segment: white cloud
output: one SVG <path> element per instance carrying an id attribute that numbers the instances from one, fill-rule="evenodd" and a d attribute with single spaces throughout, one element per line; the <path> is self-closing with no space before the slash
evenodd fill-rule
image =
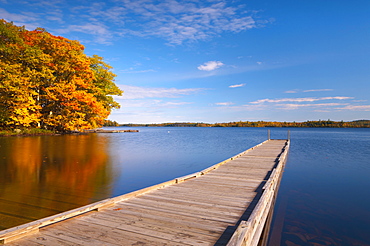
<path id="1" fill-rule="evenodd" d="M 370 111 L 370 105 L 349 105 L 341 108 L 337 108 L 337 109 L 344 110 L 348 110 L 363 111 Z"/>
<path id="2" fill-rule="evenodd" d="M 166 103 L 162 103 L 161 106 L 169 107 L 174 106 L 172 107 L 176 106 L 180 106 L 184 105 L 193 104 L 190 102 L 164 102 Z"/>
<path id="3" fill-rule="evenodd" d="M 255 63 L 259 64 L 257 65 L 262 65 L 262 62 L 259 61 Z"/>
<path id="4" fill-rule="evenodd" d="M 296 93 L 301 92 L 301 91 L 305 93 L 310 92 L 318 92 L 329 91 L 333 91 L 333 89 L 316 89 L 302 90 L 304 91 L 297 89 L 293 89 L 295 90 L 289 90 L 284 92 L 287 93 Z"/>
<path id="5" fill-rule="evenodd" d="M 102 44 L 111 44 L 109 40 L 112 36 L 112 34 L 104 24 L 98 23 L 87 23 L 89 24 L 79 25 L 71 25 L 66 28 L 55 30 L 61 33 L 78 32 L 94 35 L 95 37 L 95 42 Z"/>
<path id="6" fill-rule="evenodd" d="M 235 104 L 231 102 L 218 102 L 220 103 L 215 103 L 216 105 L 221 106 L 229 106 Z"/>
<path id="7" fill-rule="evenodd" d="M 242 84 L 230 85 L 229 88 L 234 88 L 243 87 L 247 84 L 242 83 L 244 84 Z"/>
<path id="8" fill-rule="evenodd" d="M 353 100 L 353 102 L 367 102 L 369 100 Z"/>
<path id="9" fill-rule="evenodd" d="M 72 24 L 63 29 L 64 31 L 73 32 L 80 32 L 94 35 L 97 43 L 109 44 L 114 36 L 124 36 L 157 37 L 166 40 L 168 45 L 180 45 L 186 42 L 196 42 L 210 39 L 226 32 L 237 33 L 257 27 L 254 16 L 258 12 L 249 12 L 245 5 L 235 4 L 231 4 L 227 1 L 221 0 L 200 1 L 198 0 L 167 0 L 163 1 L 147 0 L 113 0 L 108 4 L 104 2 L 93 2 L 87 5 L 78 5 L 72 8 L 65 1 L 58 0 L 25 1 L 23 4 L 33 8 L 39 8 L 40 12 L 37 17 L 44 27 L 48 28 L 48 21 L 52 27 L 57 22 L 62 23 L 66 20 Z M 29 25 L 35 20 L 35 17 L 24 14 L 10 14 L 2 9 L 0 16 L 8 20 Z M 0 2 L 6 3 L 6 0 L 0 0 Z M 77 0 L 75 4 L 80 4 Z M 68 8 L 69 12 L 64 9 Z"/>
<path id="10" fill-rule="evenodd" d="M 211 61 L 204 63 L 204 64 L 197 67 L 200 70 L 207 71 L 211 71 L 216 69 L 224 65 L 222 62 L 218 61 Z"/>
<path id="11" fill-rule="evenodd" d="M 200 88 L 189 88 L 185 89 L 169 88 L 159 88 L 141 87 L 125 85 L 120 87 L 123 91 L 124 89 L 124 94 L 121 96 L 117 96 L 114 98 L 119 99 L 132 99 L 153 98 L 175 98 L 196 93 L 205 89 Z"/>
<path id="12" fill-rule="evenodd" d="M 8 21 L 12 21 L 16 23 L 20 23 L 33 22 L 38 20 L 38 18 L 34 16 L 34 14 L 29 13 L 15 14 L 7 12 L 5 9 L 0 8 L 0 17 Z"/>
<path id="13" fill-rule="evenodd" d="M 117 24 L 121 22 L 121 35 L 132 35 L 144 37 L 153 36 L 159 37 L 167 40 L 169 45 L 179 45 L 186 41 L 191 42 L 205 40 L 218 35 L 223 32 L 232 32 L 236 33 L 256 27 L 254 19 L 246 10 L 244 5 L 239 5 L 232 7 L 228 6 L 225 1 L 221 0 L 204 1 L 184 0 L 181 1 L 177 0 L 157 1 L 151 0 L 124 0 L 122 1 L 116 1 L 117 5 L 113 8 L 90 8 L 90 13 L 94 14 L 95 18 L 105 18 Z"/>
<path id="14" fill-rule="evenodd" d="M 333 91 L 333 89 L 312 89 L 310 90 L 305 90 L 302 92 L 314 92 L 329 91 Z"/>
<path id="15" fill-rule="evenodd" d="M 123 73 L 132 73 L 130 74 L 139 73 L 145 73 L 152 72 L 156 72 L 156 71 L 152 69 L 142 70 L 135 70 L 132 68 L 129 69 L 120 71 Z"/>
<path id="16" fill-rule="evenodd" d="M 276 106 L 280 107 L 280 108 L 288 110 L 292 110 L 301 108 L 314 107 L 330 107 L 343 105 L 347 105 L 349 104 L 333 103 L 323 103 L 319 104 L 277 104 Z"/>
<path id="17" fill-rule="evenodd" d="M 259 104 L 267 102 L 270 103 L 290 102 L 311 102 L 323 100 L 344 100 L 353 99 L 353 97 L 342 97 L 336 96 L 338 97 L 330 97 L 312 98 L 291 98 L 273 99 L 263 99 L 252 102 L 249 103 L 255 104 Z"/>
<path id="18" fill-rule="evenodd" d="M 333 89 L 318 89 L 306 90 L 302 90 L 297 89 L 293 90 L 286 91 L 283 93 L 291 93 L 306 92 L 313 92 L 328 91 L 333 91 Z"/>
<path id="19" fill-rule="evenodd" d="M 122 103 L 121 107 L 133 109 L 134 108 L 150 108 L 154 110 L 156 108 L 173 108 L 179 106 L 185 105 L 192 104 L 191 102 L 181 102 L 165 101 L 157 99 L 139 99 L 137 100 L 126 100 L 124 101 L 126 102 Z"/>

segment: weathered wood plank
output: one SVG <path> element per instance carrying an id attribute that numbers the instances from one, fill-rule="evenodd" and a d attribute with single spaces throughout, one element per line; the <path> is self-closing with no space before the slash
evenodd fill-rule
<path id="1" fill-rule="evenodd" d="M 175 210 L 179 210 L 179 209 L 184 212 L 188 212 L 194 214 L 205 214 L 205 213 L 211 216 L 230 217 L 239 217 L 240 215 L 240 211 L 241 210 L 237 211 L 230 209 L 221 209 L 213 208 L 209 206 L 205 207 L 206 206 L 201 206 L 194 204 L 186 204 L 176 203 L 168 201 L 152 200 L 145 198 L 137 198 L 139 199 L 134 199 L 129 202 L 130 203 L 143 205 L 149 207 L 157 208 L 157 207 L 166 209 L 169 211 Z"/>
<path id="2" fill-rule="evenodd" d="M 171 241 L 178 243 L 184 243 L 192 245 L 210 245 L 207 242 L 207 238 L 203 237 L 200 235 L 196 235 L 195 233 L 191 234 L 187 234 L 179 231 L 173 230 L 167 230 L 160 227 L 152 227 L 148 226 L 145 228 L 137 226 L 133 224 L 117 221 L 95 218 L 90 216 L 83 219 L 86 221 L 93 222 L 99 224 L 119 229 L 126 231 L 133 232 L 148 236 L 162 239 Z"/>
<path id="3" fill-rule="evenodd" d="M 236 197 L 241 196 L 246 192 L 251 191 L 253 191 L 256 186 L 250 185 L 252 186 L 244 187 L 240 187 L 240 189 L 236 189 L 235 187 L 220 186 L 216 186 L 216 185 L 212 186 L 207 189 L 207 188 L 208 187 L 195 184 L 187 184 L 186 186 L 178 187 L 177 187 L 172 190 L 176 190 L 178 192 L 189 192 L 201 194 L 202 193 L 207 194 L 211 194 L 215 195 Z"/>
<path id="4" fill-rule="evenodd" d="M 209 229 L 201 229 L 191 226 L 187 226 L 181 223 L 180 224 L 172 218 L 172 220 L 166 220 L 162 218 L 158 217 L 154 217 L 150 218 L 146 214 L 139 216 L 127 214 L 123 215 L 118 213 L 110 213 L 106 213 L 102 214 L 97 213 L 77 219 L 81 221 L 98 224 L 106 226 L 108 225 L 114 227 L 118 224 L 121 225 L 131 225 L 137 227 L 146 228 L 150 231 L 151 230 L 155 230 L 165 232 L 171 234 L 180 234 L 184 233 L 190 235 L 194 238 L 196 237 L 201 238 L 204 240 L 217 240 L 219 232 L 214 231 L 212 234 Z M 118 218 L 117 215 L 122 215 Z"/>
<path id="5" fill-rule="evenodd" d="M 145 215 L 141 214 L 136 210 L 132 211 L 124 210 L 118 213 L 111 212 L 107 212 L 104 216 L 111 217 L 118 219 L 125 218 L 136 223 L 137 220 L 144 223 L 154 225 L 161 226 L 165 228 L 167 227 L 172 228 L 177 230 L 195 232 L 199 234 L 203 234 L 208 236 L 217 235 L 217 236 L 224 230 L 226 223 L 216 223 L 213 221 L 206 220 L 202 220 L 191 218 L 184 216 L 178 216 L 175 221 L 173 217 L 168 216 L 168 213 L 161 217 L 159 213 L 145 213 Z M 117 218 L 117 215 L 122 216 L 119 218 Z M 96 217 L 100 216 L 104 215 L 96 215 Z M 178 222 L 181 221 L 181 223 Z"/>
<path id="6" fill-rule="evenodd" d="M 249 181 L 244 180 L 230 179 L 226 179 L 225 177 L 221 177 L 213 176 L 214 177 L 209 177 L 209 179 L 200 180 L 194 180 L 193 183 L 195 184 L 208 186 L 209 185 L 214 185 L 219 186 L 221 185 L 227 187 L 231 187 L 246 188 L 255 186 L 257 183 L 257 185 L 261 182 L 260 178 L 259 180 L 247 180 Z"/>
<path id="7" fill-rule="evenodd" d="M 244 206 L 233 207 L 233 206 L 218 204 L 220 203 L 214 202 L 214 203 L 203 200 L 199 201 L 192 200 L 186 199 L 182 199 L 178 197 L 174 198 L 172 198 L 161 196 L 157 196 L 154 194 L 152 195 L 145 195 L 145 198 L 148 199 L 158 200 L 168 202 L 174 203 L 187 204 L 195 206 L 210 207 L 220 209 L 231 209 L 237 211 L 244 211 Z"/>
<path id="8" fill-rule="evenodd" d="M 249 201 L 252 200 L 255 195 L 256 194 L 245 194 L 244 196 L 234 200 L 232 197 L 228 197 L 211 194 L 179 194 L 175 192 L 167 193 L 160 193 L 156 192 L 154 195 L 171 199 L 176 199 L 192 201 L 199 202 L 205 202 L 213 205 L 217 204 L 225 206 L 236 207 L 242 208 L 249 204 Z"/>
<path id="9" fill-rule="evenodd" d="M 245 242 L 247 237 L 251 243 L 255 243 L 262 228 L 256 224 L 263 224 L 267 211 L 276 192 L 278 183 L 282 173 L 282 167 L 278 166 L 272 171 L 278 160 L 284 160 L 286 153 L 281 154 L 285 141 L 270 140 L 199 172 L 181 177 L 170 181 L 119 197 L 108 199 L 35 222 L 28 223 L 27 225 L 0 232 L 0 239 L 3 243 L 27 233 L 34 232 L 34 234 L 15 241 L 13 246 L 22 241 L 35 245 L 180 245 L 213 245 L 221 242 L 219 238 L 225 232 L 225 228 L 233 228 L 240 219 L 247 219 L 253 217 L 253 221 L 246 224 L 248 228 L 253 228 L 252 232 L 246 233 L 245 228 L 237 228 L 238 235 L 232 237 L 238 242 Z M 253 200 L 257 193 L 262 193 L 262 200 Z M 93 210 L 100 211 L 80 215 Z M 40 226 L 45 226 L 38 232 Z M 253 211 L 253 204 L 257 204 Z"/>
<path id="10" fill-rule="evenodd" d="M 19 226 L 11 228 L 6 230 L 0 231 L 0 243 L 8 241 L 6 240 L 11 240 L 15 237 L 19 238 L 22 234 L 24 235 L 28 234 L 29 231 L 33 231 L 38 228 L 58 222 L 75 216 L 113 204 L 119 201 L 126 200 L 133 197 L 144 194 L 148 192 L 162 188 L 172 184 L 176 184 L 176 180 L 173 180 L 166 182 L 146 188 L 133 192 L 114 198 L 108 199 L 98 202 L 82 207 L 52 216 L 32 222 Z"/>
<path id="11" fill-rule="evenodd" d="M 261 183 L 261 178 L 260 180 L 250 181 L 232 181 L 225 179 L 220 178 L 218 179 L 214 179 L 208 178 L 210 179 L 196 180 L 195 180 L 186 186 L 184 187 L 193 187 L 198 186 L 205 187 L 212 186 L 212 189 L 225 188 L 229 189 L 233 189 L 237 188 L 239 190 L 248 190 L 254 187 L 256 187 L 256 184 Z M 264 179 L 261 176 L 262 180 Z M 262 176 L 266 176 L 266 174 Z"/>
<path id="12" fill-rule="evenodd" d="M 55 238 L 60 240 L 64 240 L 69 243 L 72 243 L 78 245 L 83 245 L 100 246 L 103 244 L 107 246 L 113 246 L 118 244 L 107 243 L 109 242 L 103 242 L 100 240 L 90 237 L 86 234 L 76 233 L 76 228 L 72 228 L 75 230 L 65 230 L 62 226 L 58 226 L 58 228 L 56 228 L 52 226 L 46 230 L 42 231 L 42 235 L 48 236 L 50 238 Z"/>
<path id="13" fill-rule="evenodd" d="M 247 221 L 241 221 L 238 227 L 228 243 L 227 246 L 253 246 L 258 245 L 263 228 L 272 204 L 276 196 L 277 191 L 280 181 L 283 168 L 285 164 L 288 148 L 289 150 L 289 141 L 287 141 L 286 145 L 280 157 L 279 158 L 279 162 L 275 169 L 273 170 L 269 179 L 265 184 L 263 188 L 264 191 L 257 204 Z"/>
<path id="14" fill-rule="evenodd" d="M 231 223 L 236 220 L 235 219 L 228 217 L 214 216 L 216 215 L 209 216 L 206 214 L 198 212 L 190 213 L 179 210 L 170 209 L 166 208 L 154 207 L 147 207 L 146 205 L 134 203 L 126 203 L 125 206 L 128 206 L 142 208 L 147 209 L 148 211 L 152 210 L 157 211 L 171 213 L 177 216 L 188 216 L 195 217 L 201 219 L 210 219 L 215 221 L 219 221 L 224 222 Z"/>
<path id="15" fill-rule="evenodd" d="M 129 215 L 134 215 L 140 218 L 145 215 L 148 218 L 157 218 L 160 220 L 168 220 L 172 221 L 181 222 L 181 224 L 192 226 L 198 228 L 210 230 L 215 231 L 222 231 L 228 224 L 228 222 L 215 221 L 209 218 L 205 218 L 199 219 L 199 217 L 185 216 L 174 214 L 170 212 L 164 211 L 160 211 L 146 210 L 145 208 L 133 207 L 122 207 L 124 208 L 119 207 L 114 212 L 118 217 Z M 107 211 L 107 215 L 113 214 L 112 211 Z M 173 219 L 176 218 L 176 220 Z"/>
<path id="16" fill-rule="evenodd" d="M 19 239 L 19 240 L 11 242 L 11 243 L 6 244 L 6 245 L 11 246 L 41 246 L 45 244 L 43 244 L 31 241 L 27 239 Z"/>
<path id="17" fill-rule="evenodd" d="M 169 241 L 149 236 L 145 236 L 134 232 L 125 231 L 120 229 L 115 228 L 105 224 L 103 220 L 99 225 L 90 221 L 86 222 L 84 218 L 78 219 L 79 220 L 74 220 L 68 223 L 61 222 L 59 226 L 66 231 L 70 231 L 70 233 L 74 233 L 87 236 L 95 239 L 100 241 L 103 246 L 106 242 L 114 245 L 158 245 L 165 245 L 169 243 Z"/>
<path id="18" fill-rule="evenodd" d="M 238 197 L 233 196 L 232 194 L 212 193 L 204 191 L 198 191 L 194 194 L 184 193 L 179 194 L 179 190 L 172 190 L 164 193 L 158 193 L 156 194 L 161 195 L 169 197 L 179 197 L 183 198 L 187 197 L 189 199 L 199 199 L 203 200 L 216 199 L 218 200 L 218 203 L 226 205 L 228 204 L 233 205 L 241 204 L 245 203 L 246 205 L 246 199 L 251 198 L 249 197 L 254 197 L 255 193 L 252 194 L 248 192 Z M 189 192 L 192 189 L 188 189 Z"/>
<path id="19" fill-rule="evenodd" d="M 38 234 L 40 235 L 31 236 L 27 238 L 27 240 L 32 242 L 33 243 L 38 243 L 42 245 L 49 246 L 47 245 L 68 246 L 81 246 L 82 244 L 75 243 L 71 241 L 65 240 L 64 238 L 51 236 L 46 234 Z"/>
<path id="20" fill-rule="evenodd" d="M 129 212 L 124 212 L 118 213 L 114 211 L 110 211 L 103 214 L 98 213 L 90 216 L 93 218 L 100 218 L 104 220 L 108 218 L 108 220 L 118 221 L 133 224 L 140 226 L 142 224 L 146 225 L 159 226 L 170 229 L 184 232 L 185 231 L 199 234 L 209 237 L 214 235 L 218 236 L 218 234 L 222 231 L 223 227 L 215 227 L 216 229 L 213 229 L 214 227 L 210 225 L 206 226 L 199 225 L 199 223 L 187 221 L 189 222 L 185 223 L 186 216 L 179 217 L 175 220 L 172 218 L 160 216 L 156 213 L 149 213 L 141 214 Z M 181 219 L 182 223 L 177 223 Z M 79 219 L 83 220 L 84 218 Z"/>

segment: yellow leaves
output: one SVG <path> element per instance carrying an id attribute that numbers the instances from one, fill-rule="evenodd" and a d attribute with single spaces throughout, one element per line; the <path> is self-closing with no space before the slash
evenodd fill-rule
<path id="1" fill-rule="evenodd" d="M 115 75 L 110 71 L 111 67 L 103 62 L 100 56 L 87 57 L 83 52 L 84 48 L 79 42 L 52 35 L 43 29 L 37 29 L 33 31 L 28 31 L 1 20 L 0 25 L 0 41 L 6 40 L 6 45 L 0 45 L 0 112 L 8 112 L 0 114 L 0 123 L 5 121 L 7 125 L 14 125 L 27 127 L 41 124 L 44 128 L 60 130 L 71 130 L 101 126 L 104 120 L 109 114 L 111 109 L 119 106 L 110 95 L 123 93 L 113 82 Z"/>
<path id="2" fill-rule="evenodd" d="M 12 113 L 9 118 L 15 122 L 15 125 L 22 126 L 26 126 L 26 127 L 30 126 L 34 123 L 38 123 L 40 119 L 39 118 L 40 114 L 37 111 L 37 107 L 28 107 L 22 106 L 24 107 L 16 107 L 14 108 Z"/>

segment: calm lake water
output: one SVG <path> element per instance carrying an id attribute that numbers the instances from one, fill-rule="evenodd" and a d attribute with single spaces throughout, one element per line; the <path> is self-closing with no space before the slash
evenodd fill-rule
<path id="1" fill-rule="evenodd" d="M 370 129 L 291 129 L 291 146 L 288 160 L 280 188 L 274 215 L 272 237 L 270 245 L 370 245 Z"/>
<path id="2" fill-rule="evenodd" d="M 0 138 L 0 229 L 4 229 L 110 197 L 119 195 L 201 170 L 243 151 L 267 139 L 267 128 L 154 128 L 138 127 L 139 133 L 93 134 L 79 135 Z M 281 185 L 275 210 L 270 245 L 370 245 L 370 129 L 307 129 L 291 128 L 291 149 Z M 271 128 L 271 138 L 286 138 L 288 128 Z"/>

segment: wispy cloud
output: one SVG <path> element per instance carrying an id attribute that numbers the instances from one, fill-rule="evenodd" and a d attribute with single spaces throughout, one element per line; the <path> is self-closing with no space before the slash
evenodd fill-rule
<path id="1" fill-rule="evenodd" d="M 127 26 L 125 30 L 126 34 L 146 36 L 158 36 L 164 38 L 171 44 L 176 45 L 181 44 L 185 41 L 193 42 L 210 38 L 224 32 L 239 32 L 256 27 L 256 24 L 252 16 L 246 11 L 245 6 L 241 5 L 234 7 L 228 6 L 225 1 L 220 0 L 206 1 L 199 1 L 185 0 L 181 1 L 175 0 L 161 1 L 159 2 L 151 0 L 124 0 L 123 6 L 127 12 L 136 14 L 134 19 L 128 15 L 124 16 L 137 28 L 132 29 Z"/>
<path id="2" fill-rule="evenodd" d="M 124 92 L 123 96 L 118 96 L 114 98 L 119 99 L 132 99 L 153 98 L 175 98 L 196 93 L 201 91 L 205 89 L 201 88 L 189 88 L 185 89 L 169 88 L 159 88 L 141 87 L 125 85 L 122 86 L 120 86 L 120 88 L 125 91 Z"/>
<path id="3" fill-rule="evenodd" d="M 362 111 L 370 111 L 370 105 L 349 105 L 344 107 L 338 108 L 337 109 L 343 110 L 347 110 Z"/>
<path id="4" fill-rule="evenodd" d="M 200 70 L 207 71 L 211 71 L 219 68 L 224 65 L 222 62 L 218 61 L 211 61 L 204 63 L 204 64 L 197 67 Z"/>
<path id="5" fill-rule="evenodd" d="M 338 97 L 325 97 L 315 98 L 311 97 L 307 98 L 291 98 L 273 99 L 263 99 L 252 102 L 249 103 L 255 104 L 259 104 L 267 102 L 268 103 L 272 103 L 291 102 L 311 102 L 325 100 L 344 100 L 353 99 L 353 97 L 342 97 L 336 96 Z"/>
<path id="6" fill-rule="evenodd" d="M 302 92 L 316 92 L 329 91 L 333 91 L 333 89 L 312 89 L 310 90 L 305 90 Z"/>
<path id="7" fill-rule="evenodd" d="M 26 13 L 24 12 L 20 14 L 9 13 L 9 12 L 2 8 L 0 8 L 0 17 L 8 21 L 12 21 L 16 23 L 23 23 L 21 24 L 28 22 L 34 22 L 38 20 L 38 18 L 33 15 L 35 14 L 30 13 Z"/>
<path id="8" fill-rule="evenodd" d="M 202 1 L 186 0 L 167 0 L 163 1 L 149 0 L 113 0 L 108 4 L 104 2 L 93 2 L 87 5 L 80 5 L 76 0 L 76 6 L 71 8 L 66 1 L 56 0 L 48 1 L 25 1 L 21 4 L 40 9 L 38 19 L 43 27 L 54 26 L 55 22 L 62 23 L 66 18 L 71 25 L 56 29 L 66 32 L 78 32 L 91 34 L 95 36 L 95 42 L 105 44 L 111 43 L 113 37 L 123 36 L 156 37 L 163 39 L 170 45 L 178 45 L 188 42 L 196 42 L 210 39 L 226 32 L 233 33 L 239 33 L 259 26 L 255 19 L 256 12 L 249 12 L 245 5 L 234 4 L 231 6 L 227 1 L 221 0 Z M 35 17 L 19 13 L 15 14 L 9 13 L 2 9 L 0 12 L 1 17 L 11 21 L 30 24 L 35 21 Z M 6 3 L 6 0 L 0 0 L 1 2 Z"/>
<path id="9" fill-rule="evenodd" d="M 111 44 L 110 40 L 112 36 L 112 34 L 104 24 L 100 23 L 86 23 L 88 24 L 80 25 L 70 25 L 66 28 L 62 29 L 57 29 L 56 31 L 60 33 L 79 32 L 92 35 L 95 36 L 95 41 L 96 43 L 105 44 Z"/>
<path id="10" fill-rule="evenodd" d="M 215 105 L 222 106 L 229 106 L 235 104 L 231 102 L 218 102 L 220 103 L 215 103 Z"/>
<path id="11" fill-rule="evenodd" d="M 243 87 L 247 84 L 244 83 L 242 84 L 230 85 L 229 88 L 234 88 Z"/>
<path id="12" fill-rule="evenodd" d="M 305 93 L 310 92 L 320 92 L 329 91 L 333 91 L 333 89 L 313 89 L 305 90 L 293 89 L 295 90 L 289 90 L 284 92 L 287 93 L 294 93 L 303 92 Z"/>
<path id="13" fill-rule="evenodd" d="M 320 107 L 320 108 L 324 107 L 324 108 L 343 105 L 347 105 L 349 104 L 333 103 L 320 103 L 318 104 L 277 104 L 276 106 L 282 109 L 289 110 L 293 110 L 301 108 L 316 108 Z"/>
<path id="14" fill-rule="evenodd" d="M 255 106 L 268 107 L 269 109 L 284 110 L 289 110 L 310 109 L 316 112 L 328 112 L 345 110 L 362 111 L 370 111 L 370 105 L 352 105 L 359 100 L 351 100 L 355 97 L 348 97 L 336 96 L 334 97 L 321 97 L 291 98 L 269 99 L 263 99 L 251 102 L 249 105 L 242 105 L 245 106 Z M 318 101 L 327 101 L 330 100 L 339 100 L 345 102 L 329 102 L 327 103 Z M 257 110 L 262 108 L 256 108 Z"/>
<path id="15" fill-rule="evenodd" d="M 153 69 L 141 70 L 127 69 L 129 70 L 121 70 L 122 73 L 128 73 L 133 74 L 138 73 L 142 73 L 157 72 Z"/>
<path id="16" fill-rule="evenodd" d="M 128 110 L 132 111 L 139 110 L 140 112 L 151 111 L 155 111 L 161 109 L 179 108 L 181 106 L 193 104 L 192 102 L 167 101 L 155 99 L 138 99 L 134 100 L 125 100 L 124 103 L 121 103 L 121 109 L 117 110 L 115 110 L 115 113 L 119 113 L 120 111 L 127 112 Z"/>

